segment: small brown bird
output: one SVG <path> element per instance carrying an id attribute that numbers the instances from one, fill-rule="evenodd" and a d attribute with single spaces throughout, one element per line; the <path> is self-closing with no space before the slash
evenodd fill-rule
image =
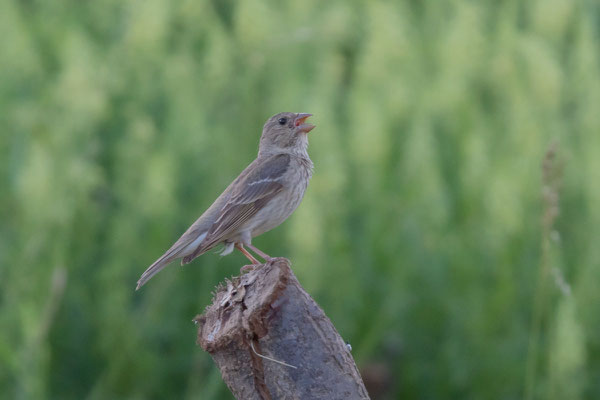
<path id="1" fill-rule="evenodd" d="M 308 142 L 307 134 L 316 126 L 304 122 L 313 114 L 284 112 L 271 117 L 264 125 L 259 145 L 258 156 L 225 190 L 215 201 L 162 256 L 151 265 L 141 276 L 137 283 L 137 290 L 162 269 L 175 259 L 182 258 L 181 265 L 189 263 L 195 258 L 221 243 L 225 244 L 221 255 L 231 254 L 235 246 L 255 265 L 260 264 L 243 246 L 247 246 L 266 261 L 272 258 L 251 244 L 251 239 L 276 227 L 289 217 L 301 202 L 312 174 L 313 164 L 307 152 Z"/>

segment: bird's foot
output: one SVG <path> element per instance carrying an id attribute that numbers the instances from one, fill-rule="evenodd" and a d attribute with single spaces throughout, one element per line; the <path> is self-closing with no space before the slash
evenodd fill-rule
<path id="1" fill-rule="evenodd" d="M 273 261 L 274 259 L 264 252 L 254 246 L 250 244 L 245 245 L 261 257 L 266 262 L 264 263 L 269 263 Z"/>
<path id="2" fill-rule="evenodd" d="M 258 265 L 256 264 L 248 264 L 250 265 L 245 265 L 240 268 L 240 273 L 242 274 L 250 272 L 255 269 Z"/>

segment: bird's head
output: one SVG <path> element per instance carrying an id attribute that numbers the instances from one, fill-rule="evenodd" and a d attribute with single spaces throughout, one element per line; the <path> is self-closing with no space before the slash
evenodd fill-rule
<path id="1" fill-rule="evenodd" d="M 284 112 L 275 115 L 268 119 L 263 128 L 262 134 L 259 147 L 259 154 L 284 153 L 292 153 L 305 154 L 307 149 L 308 143 L 307 134 L 316 126 L 304 122 L 313 114 Z"/>

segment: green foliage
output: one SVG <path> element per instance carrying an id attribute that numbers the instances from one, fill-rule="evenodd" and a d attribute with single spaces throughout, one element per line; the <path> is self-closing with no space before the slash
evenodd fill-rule
<path id="1" fill-rule="evenodd" d="M 256 245 L 272 255 L 291 257 L 297 275 L 351 345 L 359 365 L 377 397 L 411 399 L 600 398 L 600 245 L 600 79 L 598 3 L 584 0 L 488 1 L 236 1 L 180 0 L 114 1 L 7 1 L 0 2 L 0 294 L 0 394 L 15 399 L 232 398 L 209 357 L 194 345 L 195 329 L 190 320 L 210 302 L 212 288 L 225 277 L 235 274 L 245 261 L 239 253 L 223 258 L 209 253 L 183 269 L 175 265 L 165 270 L 140 291 L 134 293 L 136 278 L 166 249 L 254 157 L 262 123 L 279 111 L 311 112 L 317 127 L 310 135 L 315 174 L 301 207 L 285 225 L 254 240 Z M 541 224 L 548 206 L 541 163 L 551 142 L 557 142 L 555 166 L 563 172 L 552 188 L 561 211 L 551 224 Z"/>

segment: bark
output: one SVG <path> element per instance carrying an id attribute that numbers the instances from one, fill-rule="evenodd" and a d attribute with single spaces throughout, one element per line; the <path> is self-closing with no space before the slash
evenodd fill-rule
<path id="1" fill-rule="evenodd" d="M 207 308 L 204 314 L 194 318 L 198 325 L 198 344 L 211 355 L 221 372 L 223 379 L 237 399 L 369 399 L 368 395 L 349 349 L 323 311 L 300 285 L 292 271 L 288 259 L 278 258 L 257 268 L 249 273 L 232 279 L 219 286 L 211 304 Z M 258 355 L 269 357 L 274 360 L 266 359 Z"/>

